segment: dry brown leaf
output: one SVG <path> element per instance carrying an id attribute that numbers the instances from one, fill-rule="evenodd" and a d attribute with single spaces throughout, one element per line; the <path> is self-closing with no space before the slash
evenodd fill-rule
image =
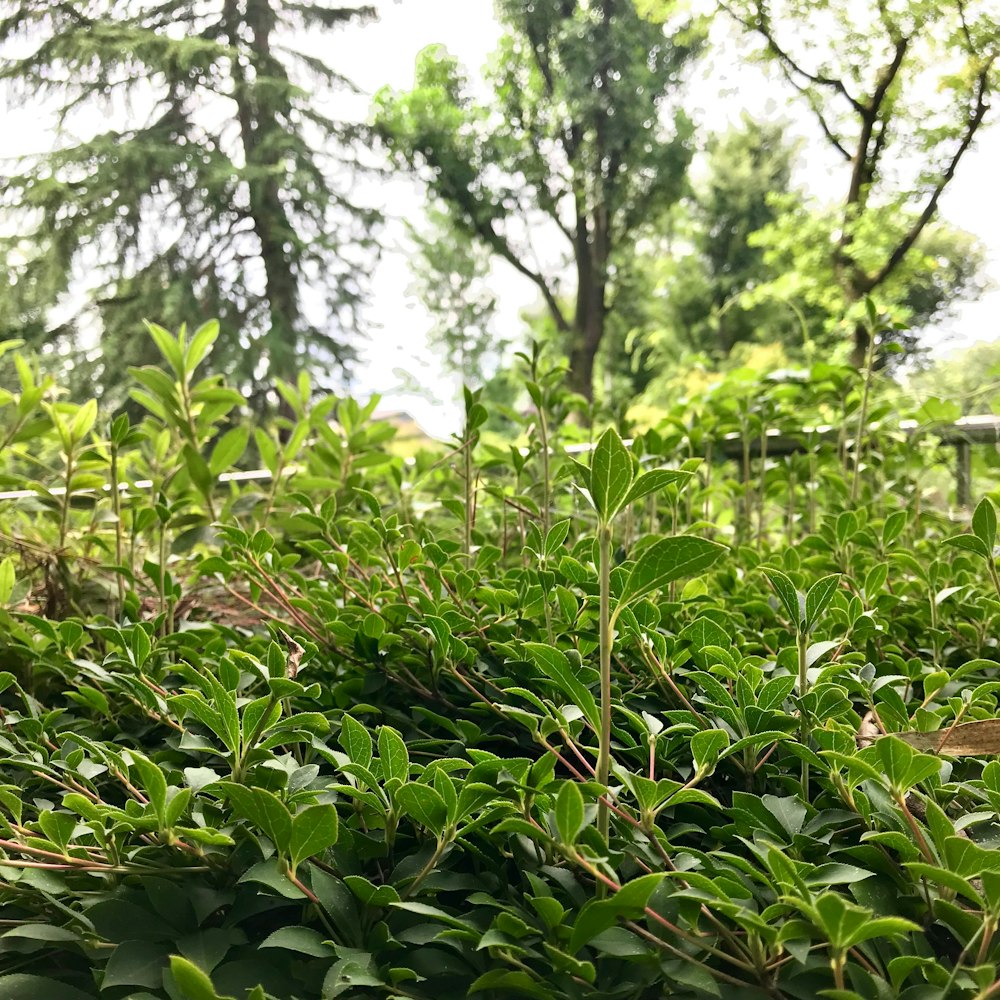
<path id="1" fill-rule="evenodd" d="M 938 753 L 949 756 L 979 756 L 1000 754 L 1000 719 L 970 722 L 933 732 L 909 732 L 892 734 L 921 752 Z"/>

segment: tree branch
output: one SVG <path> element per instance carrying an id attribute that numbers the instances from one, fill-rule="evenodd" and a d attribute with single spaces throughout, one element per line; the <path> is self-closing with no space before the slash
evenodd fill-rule
<path id="1" fill-rule="evenodd" d="M 849 162 L 852 158 L 850 153 L 829 125 L 819 105 L 816 95 L 806 86 L 798 81 L 790 71 L 783 63 L 779 63 L 779 67 L 786 81 L 800 93 L 808 103 L 824 135 L 841 157 Z"/>
<path id="2" fill-rule="evenodd" d="M 500 256 L 524 276 L 534 283 L 541 293 L 548 309 L 560 332 L 567 332 L 571 328 L 554 294 L 543 276 L 523 263 L 503 236 L 494 229 L 492 220 L 484 224 L 478 222 L 472 214 L 467 212 L 468 220 L 474 232 L 478 235 Z"/>
<path id="3" fill-rule="evenodd" d="M 885 132 L 884 124 L 876 140 L 875 149 L 869 149 L 875 128 L 879 121 L 883 102 L 889 89 L 896 78 L 906 53 L 910 39 L 905 37 L 895 42 L 893 60 L 879 72 L 875 88 L 870 99 L 861 112 L 861 131 L 858 138 L 853 164 L 851 179 L 846 202 L 846 209 L 849 214 L 862 199 L 865 182 L 872 177 L 883 147 Z M 840 245 L 848 241 L 846 223 Z"/>
<path id="4" fill-rule="evenodd" d="M 995 57 L 989 60 L 978 75 L 976 101 L 961 141 L 945 170 L 936 184 L 926 205 L 909 230 L 893 251 L 881 269 L 873 276 L 867 277 L 863 283 L 863 292 L 869 292 L 880 285 L 889 277 L 912 247 L 935 212 L 941 195 L 954 176 L 959 163 L 971 144 L 988 108 L 986 99 L 989 88 L 989 77 Z"/>
<path id="5" fill-rule="evenodd" d="M 716 0 L 719 7 L 745 28 L 761 36 L 765 41 L 768 49 L 791 72 L 814 84 L 832 89 L 846 99 L 853 109 L 859 113 L 863 113 L 864 105 L 852 96 L 841 79 L 809 71 L 795 61 L 792 57 L 777 41 L 769 25 L 766 13 L 758 2 L 754 7 L 756 16 L 752 19 L 742 17 L 733 10 L 725 0 Z"/>

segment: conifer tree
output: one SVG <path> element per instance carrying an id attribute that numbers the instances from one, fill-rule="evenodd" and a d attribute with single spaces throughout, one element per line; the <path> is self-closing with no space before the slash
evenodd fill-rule
<path id="1" fill-rule="evenodd" d="M 214 361 L 258 398 L 265 379 L 293 377 L 301 365 L 334 372 L 350 357 L 349 335 L 362 293 L 360 275 L 373 217 L 352 204 L 343 181 L 345 163 L 356 167 L 355 130 L 329 115 L 327 97 L 348 85 L 333 66 L 301 49 L 298 42 L 370 17 L 373 11 L 344 0 L 0 0 L 0 76 L 8 96 L 55 122 L 54 149 L 20 162 L 6 184 L 0 261 L 7 264 L 8 280 L 0 292 L 0 336 L 24 336 L 53 358 L 68 357 L 76 375 L 114 392 L 129 365 L 145 361 L 144 317 L 170 327 L 218 316 L 224 330 Z"/>

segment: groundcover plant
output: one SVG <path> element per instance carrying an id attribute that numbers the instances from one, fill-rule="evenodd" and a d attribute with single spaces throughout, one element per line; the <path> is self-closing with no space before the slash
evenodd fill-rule
<path id="1" fill-rule="evenodd" d="M 626 443 L 614 427 L 570 455 L 564 445 L 589 433 L 562 420 L 576 402 L 538 352 L 522 359 L 534 409 L 517 447 L 497 446 L 483 429 L 489 414 L 472 391 L 455 445 L 405 461 L 386 449 L 394 431 L 353 400 L 314 399 L 307 379 L 277 386 L 287 416 L 250 434 L 239 418 L 242 395 L 207 373 L 215 326 L 184 335 L 151 330 L 164 364 L 133 371 L 132 414 L 105 421 L 93 403 L 68 404 L 7 344 L 0 416 L 5 486 L 35 492 L 0 507 L 0 707 L 0 995 L 6 1000 L 522 997 L 981 998 L 1000 996 L 1000 775 L 997 518 L 988 498 L 968 522 L 947 519 L 924 494 L 936 458 L 934 438 L 901 434 L 896 409 L 839 367 L 817 366 L 804 382 L 780 386 L 736 378 Z M 768 458 L 768 429 L 791 431 L 832 412 L 855 414 L 834 434 L 802 433 L 804 451 Z M 271 475 L 258 481 L 226 474 L 259 461 Z"/>

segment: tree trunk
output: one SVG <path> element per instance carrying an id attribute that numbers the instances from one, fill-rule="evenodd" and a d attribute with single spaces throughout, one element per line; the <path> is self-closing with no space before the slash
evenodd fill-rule
<path id="1" fill-rule="evenodd" d="M 591 403 L 594 397 L 593 387 L 596 356 L 603 339 L 606 317 L 605 286 L 603 281 L 590 281 L 578 289 L 577 296 L 576 322 L 572 332 L 573 341 L 571 346 L 569 382 L 571 389 L 585 397 Z"/>
<path id="2" fill-rule="evenodd" d="M 280 186 L 272 170 L 276 165 L 272 150 L 281 148 L 281 143 L 267 141 L 281 127 L 278 121 L 279 108 L 267 96 L 267 88 L 248 81 L 238 59 L 233 59 L 234 93 L 247 169 L 248 211 L 259 243 L 265 281 L 264 296 L 268 310 L 269 328 L 262 337 L 267 353 L 269 379 L 277 376 L 293 383 L 298 376 L 298 324 L 299 316 L 298 283 L 287 244 L 295 240 L 295 235 L 280 195 Z M 270 0 L 256 0 L 248 5 L 244 22 L 236 4 L 229 0 L 227 5 L 229 42 L 237 51 L 245 48 L 240 29 L 242 21 L 252 34 L 249 48 L 256 78 L 274 76 L 280 70 L 271 53 L 271 37 L 276 23 Z"/>

